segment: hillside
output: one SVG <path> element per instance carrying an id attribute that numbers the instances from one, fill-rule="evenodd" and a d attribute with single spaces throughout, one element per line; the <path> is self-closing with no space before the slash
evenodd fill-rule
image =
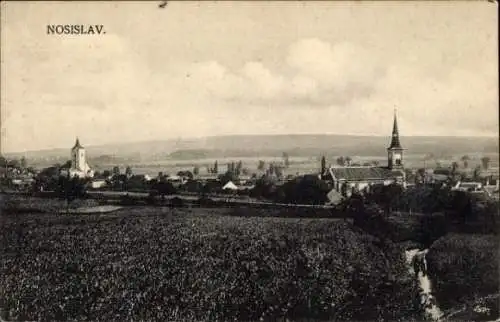
<path id="1" fill-rule="evenodd" d="M 141 161 L 156 160 L 168 158 L 177 159 L 188 159 L 222 157 L 281 156 L 284 151 L 293 156 L 316 156 L 324 154 L 332 156 L 339 155 L 370 156 L 385 156 L 385 150 L 389 141 L 388 137 L 375 136 L 325 135 L 255 135 L 233 136 L 220 136 L 201 138 L 174 140 L 164 140 L 90 146 L 86 146 L 89 158 L 98 158 L 104 156 L 127 161 Z M 445 157 L 449 155 L 483 153 L 498 153 L 498 139 L 491 137 L 417 137 L 402 137 L 401 141 L 408 154 L 423 154 L 432 153 L 438 156 Z M 67 149 L 59 149 L 35 151 L 24 153 L 12 153 L 6 155 L 9 157 L 18 157 L 23 155 L 30 159 L 50 159 L 67 158 L 71 144 L 69 144 Z"/>

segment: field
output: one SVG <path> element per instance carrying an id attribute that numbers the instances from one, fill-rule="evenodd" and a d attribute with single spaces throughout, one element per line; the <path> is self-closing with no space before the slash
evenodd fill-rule
<path id="1" fill-rule="evenodd" d="M 206 173 L 206 166 L 212 167 L 216 160 L 219 165 L 219 169 L 220 173 L 225 173 L 227 164 L 231 162 L 237 162 L 241 160 L 243 167 L 248 169 L 250 173 L 257 172 L 257 167 L 259 160 L 265 161 L 267 167 L 271 162 L 278 163 L 284 161 L 279 157 L 237 157 L 193 159 L 153 161 L 129 162 L 128 164 L 136 174 L 147 174 L 151 176 L 155 176 L 161 171 L 168 174 L 174 174 L 179 171 L 192 170 L 197 165 L 200 169 L 200 174 Z M 320 166 L 320 155 L 316 156 L 304 157 L 290 157 L 290 167 L 285 170 L 285 175 L 305 174 L 318 173 Z M 439 164 L 444 167 L 450 166 L 454 161 L 461 163 L 460 159 L 463 155 L 456 155 L 445 158 L 439 158 L 431 160 L 425 160 L 425 154 L 409 154 L 405 156 L 405 165 L 409 168 L 435 167 Z M 487 155 L 491 158 L 490 167 L 494 168 L 498 168 L 498 154 L 468 154 L 471 159 L 467 168 L 471 171 L 477 166 L 482 164 L 480 160 L 483 155 Z M 352 156 L 352 162 L 362 164 L 376 161 L 382 166 L 386 165 L 387 161 L 386 156 L 382 155 L 376 155 L 372 156 Z M 124 172 L 125 168 L 125 164 L 109 163 L 93 163 L 92 165 L 97 171 L 110 170 L 116 165 L 120 166 Z M 327 165 L 336 165 L 336 158 L 331 157 L 327 159 Z"/>
<path id="2" fill-rule="evenodd" d="M 327 219 L 304 219 L 226 216 L 230 210 L 216 209 L 176 209 L 139 207 L 104 215 L 69 215 L 31 214 L 3 215 L 1 225 L 3 240 L 0 250 L 1 302 L 4 318 L 20 320 L 154 320 L 173 321 L 222 320 L 255 321 L 260 320 L 380 320 L 403 321 L 420 320 L 414 279 L 406 271 L 402 249 L 394 244 L 385 243 L 355 228 L 348 221 Z"/>

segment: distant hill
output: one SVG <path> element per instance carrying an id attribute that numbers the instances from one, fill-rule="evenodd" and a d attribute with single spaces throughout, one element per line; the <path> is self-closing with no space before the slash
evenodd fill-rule
<path id="1" fill-rule="evenodd" d="M 385 156 L 389 138 L 379 136 L 319 135 L 259 135 L 219 136 L 193 139 L 152 141 L 102 145 L 98 146 L 86 146 L 89 159 L 101 162 L 135 162 L 161 160 L 166 158 L 177 160 L 222 157 L 236 157 L 281 156 L 284 151 L 291 156 L 317 156 L 321 155 L 334 156 L 342 155 L 359 156 Z M 464 154 L 498 153 L 498 139 L 490 137 L 401 137 L 401 141 L 408 154 L 424 154 L 431 153 L 437 156 Z M 5 154 L 9 157 L 18 157 L 24 154 L 28 159 L 49 161 L 69 159 L 70 146 L 66 149 L 58 149 Z"/>

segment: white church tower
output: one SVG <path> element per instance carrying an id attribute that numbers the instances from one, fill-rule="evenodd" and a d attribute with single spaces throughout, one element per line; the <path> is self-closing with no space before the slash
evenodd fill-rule
<path id="1" fill-rule="evenodd" d="M 94 173 L 89 166 L 86 161 L 86 152 L 84 148 L 80 143 L 77 137 L 75 144 L 71 150 L 71 168 L 69 169 L 69 173 L 71 177 L 77 176 L 81 178 L 88 177 L 93 177 Z"/>

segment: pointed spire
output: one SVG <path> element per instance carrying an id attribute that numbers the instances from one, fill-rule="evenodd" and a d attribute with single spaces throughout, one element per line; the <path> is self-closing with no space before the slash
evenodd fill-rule
<path id="1" fill-rule="evenodd" d="M 389 149 L 402 149 L 399 138 L 399 134 L 397 120 L 396 109 L 394 109 L 394 117 L 393 126 L 391 143 L 390 144 Z"/>
<path id="2" fill-rule="evenodd" d="M 397 113 L 395 108 L 394 110 L 394 114 L 393 129 L 392 134 L 395 135 L 393 134 L 399 135 L 397 121 Z"/>
<path id="3" fill-rule="evenodd" d="M 80 144 L 79 139 L 80 138 L 76 137 L 76 141 L 74 147 L 72 149 L 82 148 L 84 147 Z"/>

